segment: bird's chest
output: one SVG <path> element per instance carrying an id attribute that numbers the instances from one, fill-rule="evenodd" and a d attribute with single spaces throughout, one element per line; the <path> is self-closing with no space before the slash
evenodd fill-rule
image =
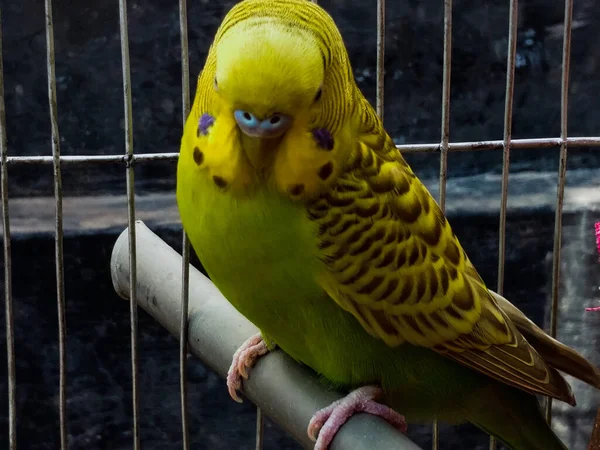
<path id="1" fill-rule="evenodd" d="M 367 335 L 352 315 L 339 307 L 325 292 L 317 282 L 318 274 L 327 269 L 319 257 L 316 226 L 307 217 L 302 207 L 283 198 L 277 192 L 261 191 L 252 197 L 240 199 L 219 191 L 201 177 L 189 177 L 183 170 L 179 175 L 177 197 L 183 224 L 195 250 L 213 282 L 236 309 L 261 329 L 264 335 L 273 340 L 289 355 L 306 364 L 332 381 L 341 385 L 353 385 L 365 379 L 376 379 L 380 371 L 378 361 L 387 360 L 387 349 L 383 343 Z M 355 352 L 353 363 L 349 364 L 346 357 Z"/>
<path id="2" fill-rule="evenodd" d="M 178 190 L 178 199 L 183 224 L 202 263 L 213 281 L 229 301 L 243 314 L 263 330 L 282 326 L 298 315 L 298 311 L 306 308 L 307 299 L 322 293 L 315 280 L 322 264 L 317 255 L 317 240 L 315 227 L 307 217 L 303 207 L 288 200 L 274 190 L 259 190 L 253 196 L 239 197 L 223 192 L 198 177 L 194 183 Z"/>

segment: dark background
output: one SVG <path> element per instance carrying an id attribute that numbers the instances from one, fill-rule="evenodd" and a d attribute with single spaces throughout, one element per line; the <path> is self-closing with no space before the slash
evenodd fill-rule
<path id="1" fill-rule="evenodd" d="M 127 222 L 125 208 L 106 208 L 106 225 L 95 220 L 90 207 L 79 212 L 80 220 L 66 219 L 65 259 L 68 336 L 68 401 L 70 449 L 127 449 L 132 447 L 128 304 L 113 294 L 108 265 L 114 241 Z M 18 393 L 19 449 L 58 449 L 58 361 L 53 236 L 46 231 L 54 225 L 52 216 L 44 216 L 32 197 L 52 195 L 52 166 L 9 166 L 9 191 L 13 216 L 13 267 Z M 78 2 L 54 1 L 59 123 L 63 155 L 124 154 L 123 103 L 117 0 Z M 443 1 L 388 1 L 386 51 L 386 128 L 398 144 L 440 141 L 443 20 Z M 129 27 L 133 105 L 134 144 L 136 153 L 177 152 L 182 128 L 180 38 L 176 0 L 129 1 Z M 502 139 L 509 1 L 455 0 L 450 140 Z M 541 326 L 548 324 L 558 149 L 512 151 L 505 294 Z M 600 364 L 597 343 L 600 315 L 582 311 L 599 300 L 600 269 L 593 245 L 593 222 L 600 220 L 599 201 L 591 196 L 600 178 L 599 150 L 580 148 L 569 150 L 568 190 L 564 231 L 559 338 Z M 45 59 L 44 5 L 42 0 L 2 0 L 4 76 L 8 143 L 10 156 L 51 155 Z M 563 2 L 551 0 L 521 0 L 513 137 L 558 137 L 560 130 L 560 87 Z M 487 283 L 495 288 L 498 256 L 498 195 L 502 158 L 500 151 L 449 154 L 449 213 L 456 232 Z M 140 310 L 140 364 L 143 446 L 147 449 L 181 448 L 178 381 L 178 342 Z M 247 402 L 240 406 L 229 399 L 223 380 L 192 357 L 189 373 L 193 449 L 252 449 L 254 433 L 254 408 Z M 575 1 L 568 135 L 599 135 L 600 103 L 595 99 L 600 85 L 600 1 Z M 372 101 L 375 89 L 375 2 L 342 0 L 320 1 L 333 16 L 344 35 L 358 83 Z M 216 27 L 234 1 L 188 0 L 192 92 Z M 124 165 L 110 164 L 99 166 L 63 166 L 65 196 L 92 195 L 104 198 L 125 193 Z M 555 428 L 571 449 L 584 449 L 598 404 L 598 392 L 575 382 L 578 408 L 556 404 Z M 175 163 L 165 162 L 136 165 L 136 190 L 152 203 L 153 194 L 175 190 Z M 487 438 L 469 425 L 442 428 L 442 449 L 487 449 Z M 180 225 L 158 207 L 145 210 L 145 220 L 172 246 L 180 251 Z M 434 191 L 439 155 L 407 155 L 416 172 Z M 267 425 L 265 449 L 295 449 L 299 446 L 275 427 Z M 409 435 L 424 448 L 430 448 L 430 427 L 410 426 Z M 6 405 L 6 359 L 0 358 L 0 405 Z M 7 406 L 0 407 L 0 442 L 7 442 Z"/>

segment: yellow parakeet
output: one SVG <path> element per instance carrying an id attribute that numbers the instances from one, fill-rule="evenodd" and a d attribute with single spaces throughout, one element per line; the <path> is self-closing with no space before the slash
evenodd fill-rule
<path id="1" fill-rule="evenodd" d="M 556 450 L 565 448 L 543 419 L 534 394 L 544 394 L 574 405 L 572 391 L 557 369 L 600 387 L 600 372 L 574 351 L 545 334 L 508 301 L 488 290 L 467 256 L 438 205 L 396 149 L 370 104 L 357 88 L 342 37 L 330 16 L 320 7 L 306 0 L 243 0 L 223 19 L 199 79 L 194 105 L 185 126 L 177 172 L 177 198 L 183 226 L 209 276 L 229 301 L 261 330 L 236 353 L 227 382 L 233 397 L 254 361 L 276 345 L 298 361 L 311 367 L 334 385 L 352 391 L 345 399 L 315 414 L 309 428 L 318 449 L 325 449 L 354 410 L 380 415 L 403 431 L 405 415 L 409 421 L 438 419 L 454 423 L 470 421 L 516 450 Z"/>

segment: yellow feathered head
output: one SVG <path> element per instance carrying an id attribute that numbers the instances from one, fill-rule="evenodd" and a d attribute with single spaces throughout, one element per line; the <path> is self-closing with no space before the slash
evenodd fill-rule
<path id="1" fill-rule="evenodd" d="M 235 118 L 243 132 L 251 136 L 275 137 L 281 135 L 296 121 L 317 121 L 323 116 L 328 116 L 324 110 L 331 108 L 339 115 L 342 111 L 348 85 L 352 80 L 346 51 L 340 34 L 330 16 L 320 7 L 306 0 L 246 0 L 235 6 L 226 16 L 215 38 L 212 50 L 215 60 L 214 88 L 221 99 L 231 106 L 235 112 Z M 333 131 L 334 125 L 332 117 L 322 117 L 326 121 L 322 125 Z"/>
<path id="2" fill-rule="evenodd" d="M 206 158 L 202 164 L 230 184 L 248 184 L 258 172 L 286 192 L 295 192 L 297 198 L 313 195 L 335 176 L 339 165 L 332 161 L 339 157 L 338 148 L 349 149 L 349 118 L 355 110 L 357 91 L 347 53 L 341 36 L 333 20 L 322 8 L 307 0 L 245 0 L 234 6 L 226 16 L 217 32 L 199 80 L 194 108 L 199 117 L 198 134 L 206 136 L 207 142 L 199 143 Z"/>

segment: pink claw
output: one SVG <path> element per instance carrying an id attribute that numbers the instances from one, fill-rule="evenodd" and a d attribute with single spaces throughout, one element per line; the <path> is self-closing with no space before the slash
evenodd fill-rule
<path id="1" fill-rule="evenodd" d="M 595 223 L 595 230 L 596 246 L 599 256 L 599 262 L 600 260 L 600 222 L 596 222 L 598 223 Z M 586 311 L 600 311 L 600 306 L 597 307 L 587 308 L 586 307 Z"/>
<path id="2" fill-rule="evenodd" d="M 308 435 L 315 443 L 314 450 L 327 450 L 342 425 L 354 414 L 360 412 L 365 412 L 382 418 L 404 433 L 407 429 L 407 425 L 404 417 L 392 409 L 385 405 L 373 401 L 383 396 L 383 390 L 376 386 L 364 386 L 351 392 L 345 397 L 320 410 L 316 413 L 312 417 L 308 427 Z"/>
<path id="3" fill-rule="evenodd" d="M 241 389 L 242 379 L 248 379 L 248 369 L 252 367 L 260 357 L 266 354 L 269 350 L 260 333 L 257 333 L 246 340 L 234 354 L 231 365 L 228 371 L 227 378 L 227 382 L 228 392 L 234 401 L 241 403 L 242 399 L 238 396 L 237 391 Z"/>

